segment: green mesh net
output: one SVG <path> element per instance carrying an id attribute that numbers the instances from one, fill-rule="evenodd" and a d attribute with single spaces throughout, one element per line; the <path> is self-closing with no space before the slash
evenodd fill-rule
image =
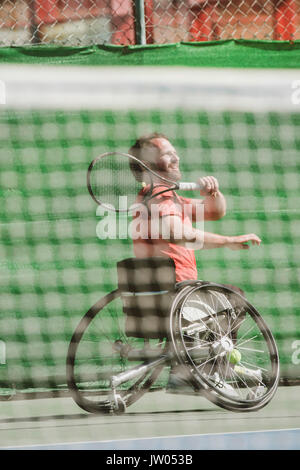
<path id="1" fill-rule="evenodd" d="M 273 111 L 239 111 L 188 109 L 177 107 L 173 109 L 78 109 L 11 109 L 7 106 L 0 108 L 1 214 L 0 279 L 1 298 L 0 317 L 1 386 L 30 389 L 66 387 L 65 364 L 68 345 L 72 334 L 81 317 L 98 299 L 117 286 L 116 261 L 133 256 L 131 238 L 100 240 L 95 233 L 100 219 L 86 188 L 86 171 L 91 160 L 101 153 L 112 150 L 127 151 L 138 135 L 155 131 L 165 133 L 180 154 L 183 181 L 194 181 L 198 175 L 215 175 L 227 200 L 227 214 L 222 220 L 205 223 L 205 230 L 227 235 L 255 233 L 262 239 L 262 244 L 247 251 L 203 250 L 196 253 L 199 279 L 238 285 L 261 313 L 274 334 L 279 348 L 282 380 L 299 378 L 300 347 L 299 284 L 300 252 L 298 248 L 300 239 L 299 179 L 300 113 Z"/>

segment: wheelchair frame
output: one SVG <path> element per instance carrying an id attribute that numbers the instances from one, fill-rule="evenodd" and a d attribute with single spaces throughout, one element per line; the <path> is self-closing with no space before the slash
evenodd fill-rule
<path id="1" fill-rule="evenodd" d="M 86 411 L 93 413 L 123 413 L 127 407 L 136 401 L 151 388 L 164 368 L 173 364 L 179 364 L 187 370 L 190 384 L 199 394 L 221 407 L 233 411 L 256 411 L 266 405 L 271 400 L 275 393 L 279 382 L 279 362 L 278 351 L 272 333 L 256 309 L 243 297 L 233 290 L 220 284 L 199 281 L 185 282 L 177 286 L 177 290 L 171 306 L 169 320 L 169 335 L 163 348 L 148 356 L 143 356 L 144 350 L 131 350 L 127 357 L 128 361 L 141 359 L 142 363 L 116 374 L 112 373 L 110 377 L 109 391 L 107 399 L 103 401 L 96 401 L 85 396 L 85 391 L 80 388 L 76 381 L 75 367 L 78 348 L 86 331 L 93 320 L 107 305 L 122 295 L 120 289 L 116 289 L 105 296 L 89 309 L 79 323 L 71 339 L 67 356 L 67 382 L 71 395 L 77 404 Z M 265 380 L 254 376 L 250 377 L 251 387 L 247 385 L 249 378 L 241 377 L 232 379 L 235 389 L 224 381 L 224 385 L 233 388 L 234 393 L 237 389 L 242 396 L 234 396 L 223 386 L 218 386 L 218 380 L 213 380 L 207 373 L 205 362 L 202 357 L 204 350 L 200 342 L 191 347 L 197 352 L 190 353 L 189 347 L 190 337 L 182 332 L 185 319 L 182 313 L 194 295 L 208 296 L 214 293 L 220 295 L 233 295 L 236 300 L 242 304 L 249 317 L 251 330 L 256 329 L 263 338 L 260 347 L 266 346 L 269 358 L 269 374 Z M 211 314 L 206 320 L 198 320 L 198 330 L 197 334 L 206 329 L 212 337 L 213 335 L 207 326 L 209 322 L 213 324 L 216 338 L 208 344 L 210 352 L 218 349 L 215 362 L 220 361 L 225 365 L 233 376 L 233 367 L 228 361 L 228 353 L 234 349 L 233 341 L 219 325 L 219 316 Z M 117 387 L 136 379 L 135 385 L 129 387 L 128 391 L 121 394 Z M 264 393 L 255 395 L 252 389 L 265 388 Z M 229 314 L 226 310 L 235 310 L 228 308 L 223 310 L 223 316 Z M 251 392 L 245 398 L 243 388 Z M 251 338 L 245 341 L 251 342 Z M 117 347 L 114 342 L 113 348 Z M 220 338 L 216 339 L 219 334 Z"/>

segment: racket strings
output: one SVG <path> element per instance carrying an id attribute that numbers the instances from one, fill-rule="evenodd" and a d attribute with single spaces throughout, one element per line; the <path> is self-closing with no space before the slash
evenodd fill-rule
<path id="1" fill-rule="evenodd" d="M 90 183 L 90 188 L 97 202 L 106 206 L 111 206 L 115 211 L 124 210 L 125 204 L 129 207 L 135 203 L 138 195 L 142 188 L 143 175 L 144 173 L 136 162 L 128 159 L 121 155 L 113 154 L 99 159 L 95 162 L 91 170 L 89 179 Z M 139 180 L 135 179 L 138 174 Z"/>

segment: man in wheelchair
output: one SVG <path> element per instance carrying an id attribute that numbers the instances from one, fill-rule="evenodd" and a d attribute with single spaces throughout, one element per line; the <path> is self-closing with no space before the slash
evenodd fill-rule
<path id="1" fill-rule="evenodd" d="M 142 188 L 137 197 L 138 206 L 131 227 L 139 227 L 133 235 L 134 256 L 117 262 L 118 287 L 94 303 L 80 320 L 71 338 L 67 355 L 67 379 L 68 387 L 76 403 L 86 411 L 94 413 L 122 413 L 148 391 L 166 388 L 167 392 L 199 395 L 230 411 L 256 411 L 268 404 L 277 390 L 280 374 L 278 349 L 271 331 L 259 311 L 246 299 L 242 290 L 233 286 L 198 280 L 194 250 L 224 248 L 235 250 L 249 249 L 250 245 L 259 245 L 261 241 L 255 234 L 225 236 L 206 232 L 198 227 L 194 228 L 199 207 L 203 209 L 203 220 L 218 220 L 226 214 L 226 201 L 214 176 L 200 177 L 202 199 L 190 199 L 179 196 L 170 186 L 161 184 L 161 176 L 167 176 L 169 181 L 180 180 L 179 159 L 175 149 L 166 137 L 158 133 L 138 139 L 129 152 L 157 172 L 153 181 L 147 169 L 142 170 L 136 159 L 130 169 Z M 186 205 L 190 211 L 181 210 Z"/>
<path id="2" fill-rule="evenodd" d="M 133 235 L 133 241 L 134 253 L 137 259 L 157 259 L 161 258 L 173 260 L 175 267 L 175 283 L 179 286 L 191 285 L 197 281 L 198 275 L 194 251 L 203 249 L 226 248 L 233 250 L 244 250 L 249 249 L 251 245 L 260 245 L 261 241 L 257 235 L 251 234 L 228 236 L 206 232 L 194 227 L 193 223 L 197 222 L 196 217 L 199 212 L 203 214 L 203 222 L 222 219 L 226 213 L 226 200 L 219 188 L 219 184 L 215 176 L 207 176 L 197 179 L 201 186 L 200 194 L 203 198 L 195 199 L 180 196 L 173 190 L 161 193 L 161 191 L 166 189 L 166 184 L 158 181 L 150 188 L 146 183 L 137 197 L 137 202 L 143 202 L 146 212 L 136 214 L 135 217 L 139 217 L 139 223 L 145 226 L 139 228 L 143 236 Z M 144 137 L 139 138 L 129 150 L 130 154 L 143 162 L 158 174 L 173 181 L 180 181 L 181 177 L 179 166 L 180 160 L 175 149 L 166 136 L 155 133 Z M 182 365 L 172 367 L 167 389 L 171 391 L 194 391 Z M 187 325 L 192 324 L 192 308 L 187 308 Z M 152 223 L 158 223 L 158 236 L 153 236 Z M 243 291 L 235 286 L 225 285 L 243 296 Z M 163 307 L 158 303 L 162 300 L 158 298 L 156 305 L 163 317 Z M 141 308 L 145 311 L 145 302 L 148 300 L 144 297 L 141 301 Z M 238 326 L 236 331 L 232 331 L 230 340 L 234 342 Z M 163 291 L 164 287 L 160 284 L 158 290 Z M 144 279 L 140 271 L 140 281 Z M 158 221 L 154 220 L 153 216 L 158 217 Z M 130 314 L 127 320 L 130 324 Z M 140 179 L 140 174 L 135 176 Z M 135 168 L 131 169 L 135 174 Z"/>

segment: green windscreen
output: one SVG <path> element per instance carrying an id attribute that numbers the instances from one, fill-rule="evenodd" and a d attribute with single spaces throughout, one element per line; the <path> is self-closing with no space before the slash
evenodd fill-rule
<path id="1" fill-rule="evenodd" d="M 86 188 L 86 173 L 90 161 L 101 153 L 114 150 L 126 152 L 138 136 L 155 131 L 165 133 L 176 148 L 180 157 L 183 181 L 195 181 L 198 176 L 215 175 L 227 200 L 227 214 L 222 220 L 205 222 L 205 231 L 228 235 L 255 233 L 262 239 L 261 246 L 239 251 L 226 249 L 204 250 L 196 252 L 199 279 L 236 285 L 244 290 L 248 299 L 260 312 L 273 332 L 279 349 L 282 380 L 299 379 L 300 345 L 299 282 L 300 252 L 298 248 L 300 239 L 299 179 L 300 165 L 300 113 L 296 110 L 248 110 L 204 109 L 177 105 L 172 108 L 142 106 L 137 96 L 138 109 L 90 108 L 71 109 L 42 107 L 23 109 L 7 105 L 0 108 L 1 213 L 0 280 L 1 295 L 0 326 L 2 387 L 13 386 L 18 389 L 65 388 L 65 364 L 68 345 L 73 332 L 80 319 L 93 304 L 117 285 L 116 262 L 134 255 L 130 237 L 99 239 L 99 224 L 108 213 L 100 215 Z M 129 223 L 116 217 L 116 225 Z M 183 193 L 189 197 L 198 197 L 196 193 Z M 123 315 L 121 307 L 117 315 Z"/>

